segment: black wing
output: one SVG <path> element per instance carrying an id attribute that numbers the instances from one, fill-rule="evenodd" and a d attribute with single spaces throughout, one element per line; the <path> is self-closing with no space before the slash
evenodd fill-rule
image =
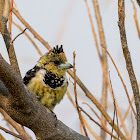
<path id="1" fill-rule="evenodd" d="M 46 73 L 43 81 L 44 81 L 46 85 L 48 85 L 52 88 L 54 89 L 58 87 L 62 86 L 65 79 L 63 76 L 59 78 L 60 77 L 58 77 L 54 74 L 51 72 L 46 71 Z"/>
<path id="2" fill-rule="evenodd" d="M 24 84 L 27 85 L 32 78 L 35 77 L 36 71 L 37 73 L 40 69 L 40 67 L 36 66 L 28 71 L 23 79 Z"/>

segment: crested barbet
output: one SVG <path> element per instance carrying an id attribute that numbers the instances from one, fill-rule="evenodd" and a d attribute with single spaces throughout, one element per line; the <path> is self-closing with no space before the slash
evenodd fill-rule
<path id="1" fill-rule="evenodd" d="M 62 44 L 60 48 L 58 48 L 58 45 L 55 47 L 47 53 L 42 56 L 39 60 L 37 64 L 30 70 L 28 71 L 23 79 L 24 83 L 38 99 L 44 106 L 51 110 L 53 110 L 56 104 L 60 102 L 62 100 L 65 93 L 67 89 L 68 83 L 66 76 L 66 70 L 73 67 L 70 63 L 67 62 L 66 56 L 63 50 Z"/>

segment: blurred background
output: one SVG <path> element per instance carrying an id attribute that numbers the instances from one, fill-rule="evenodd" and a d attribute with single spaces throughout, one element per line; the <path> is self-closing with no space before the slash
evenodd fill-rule
<path id="1" fill-rule="evenodd" d="M 18 10 L 22 16 L 40 36 L 44 38 L 48 42 L 51 47 L 62 44 L 68 60 L 71 63 L 73 63 L 73 50 L 76 54 L 76 70 L 77 75 L 89 90 L 100 103 L 102 92 L 102 71 L 101 64 L 97 52 L 92 32 L 89 18 L 86 6 L 84 0 L 40 0 L 42 1 L 34 0 L 15 0 Z M 107 49 L 112 56 L 120 72 L 128 90 L 131 99 L 133 95 L 122 51 L 119 31 L 118 24 L 118 2 L 114 0 L 100 0 L 99 5 L 106 41 Z M 125 21 L 128 46 L 130 51 L 134 69 L 138 83 L 140 82 L 140 68 L 139 64 L 140 56 L 140 41 L 136 28 L 134 18 L 133 19 L 134 12 L 132 4 L 130 0 L 125 3 L 126 9 L 126 17 Z M 22 75 L 24 77 L 25 73 L 35 65 L 40 57 L 40 56 L 34 47 L 24 34 L 19 36 L 14 43 L 15 50 Z M 65 96 L 62 102 L 55 107 L 54 111 L 59 119 L 68 126 L 76 131 L 80 133 L 80 124 L 78 114 L 66 95 Z M 108 57 L 108 71 L 110 71 L 110 76 L 115 96 L 123 116 L 129 106 L 128 101 L 124 89 L 116 71 L 112 63 Z M 79 103 L 94 119 L 98 121 L 97 117 L 90 110 L 87 106 L 82 104 L 83 101 L 91 105 L 94 109 L 100 116 L 100 113 L 93 103 L 88 99 L 83 91 L 77 86 L 78 99 Z M 95 28 L 99 43 L 99 37 L 92 0 L 87 0 L 91 13 L 92 18 Z M 108 107 L 107 111 L 111 118 L 113 118 L 114 107 L 112 98 L 109 92 L 108 93 L 107 105 Z M 8 56 L 4 42 L 0 35 L 0 51 L 3 57 L 9 62 Z M 49 51 L 37 40 L 34 37 L 27 29 L 26 31 L 34 40 L 43 54 Z M 97 125 L 92 122 L 85 116 L 86 119 L 96 134 L 100 136 L 100 129 Z M 131 132 L 132 127 L 131 114 L 131 110 L 128 116 L 125 121 L 128 131 Z M 21 32 L 18 28 L 12 25 L 12 39 Z M 73 78 L 70 78 L 68 90 L 69 90 L 71 95 L 74 100 L 74 93 L 73 86 L 71 82 Z M 7 139 L 13 140 L 14 138 L 10 135 L 0 130 L 0 133 Z M 20 25 L 25 30 L 25 26 L 13 15 L 13 21 Z M 0 115 L 0 125 L 7 128 L 6 123 L 3 119 L 3 116 Z M 140 8 L 134 0 L 137 9 L 139 24 L 140 22 Z M 34 140 L 35 138 L 34 133 L 29 130 L 29 132 Z M 88 131 L 89 136 L 93 140 L 95 139 Z M 136 131 L 134 128 L 134 133 L 133 137 L 135 140 Z M 109 135 L 107 135 L 107 139 L 111 139 Z M 70 75 L 67 75 L 69 80 Z M 107 127 L 111 128 L 108 124 Z"/>

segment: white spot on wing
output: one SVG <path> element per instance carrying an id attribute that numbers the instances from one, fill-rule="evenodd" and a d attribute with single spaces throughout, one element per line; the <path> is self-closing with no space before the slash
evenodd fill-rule
<path id="1" fill-rule="evenodd" d="M 35 71 L 34 67 L 31 71 Z"/>

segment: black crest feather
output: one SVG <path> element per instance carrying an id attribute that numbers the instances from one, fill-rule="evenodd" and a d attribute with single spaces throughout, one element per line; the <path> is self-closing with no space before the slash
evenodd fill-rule
<path id="1" fill-rule="evenodd" d="M 57 53 L 55 54 L 63 52 L 63 46 L 62 44 L 59 49 L 58 45 L 57 44 L 57 46 L 53 48 L 52 52 Z"/>

